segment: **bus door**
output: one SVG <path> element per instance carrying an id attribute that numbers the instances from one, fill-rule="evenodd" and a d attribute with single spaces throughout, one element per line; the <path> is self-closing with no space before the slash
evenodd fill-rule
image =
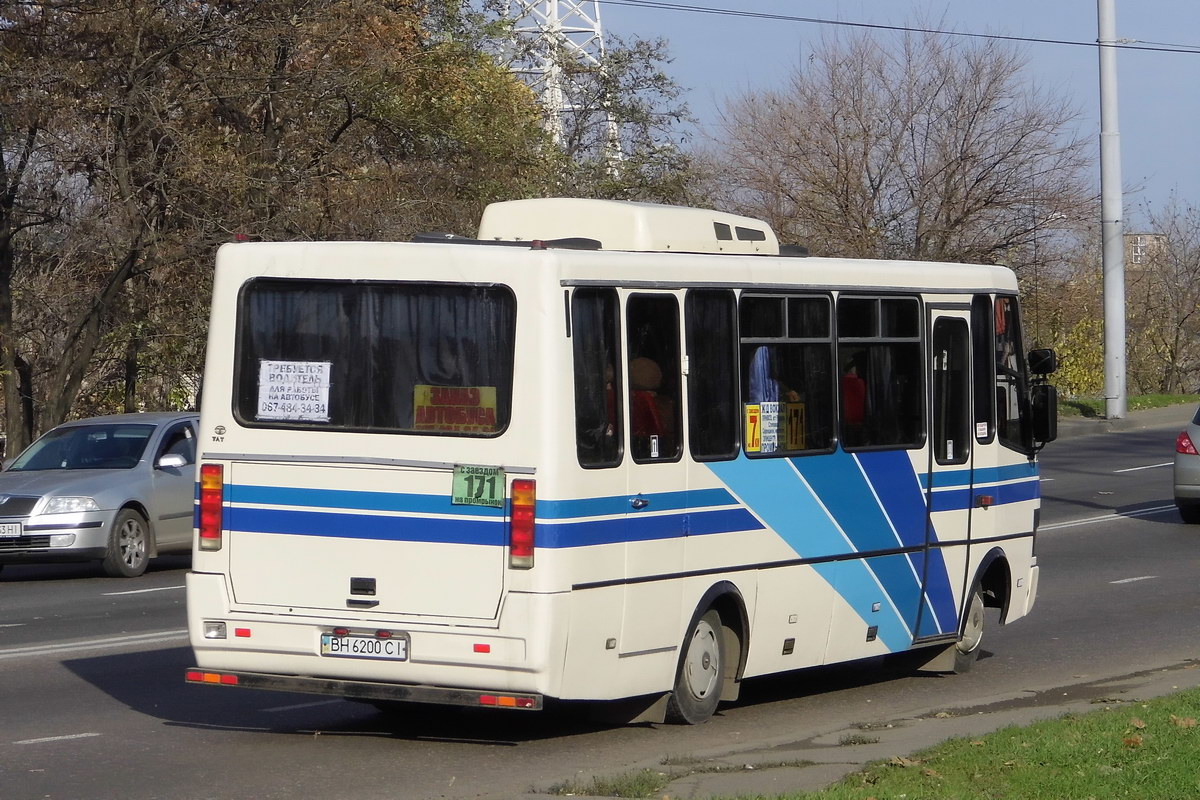
<path id="1" fill-rule="evenodd" d="M 626 523 L 626 592 L 620 651 L 623 655 L 644 653 L 677 644 L 681 597 L 679 582 L 665 579 L 683 570 L 688 520 L 687 468 L 683 454 L 683 388 L 679 298 L 671 292 L 635 292 L 625 297 L 625 373 L 623 382 L 628 423 L 625 467 L 628 500 Z"/>
<path id="2" fill-rule="evenodd" d="M 928 468 L 925 483 L 929 511 L 923 555 L 913 563 L 921 571 L 922 597 L 914 638 L 918 640 L 957 632 L 958 602 L 966 576 L 968 543 L 975 514 L 973 495 L 976 446 L 971 398 L 972 382 L 971 362 L 972 358 L 970 309 L 965 306 L 929 306 L 929 373 L 931 381 Z"/>

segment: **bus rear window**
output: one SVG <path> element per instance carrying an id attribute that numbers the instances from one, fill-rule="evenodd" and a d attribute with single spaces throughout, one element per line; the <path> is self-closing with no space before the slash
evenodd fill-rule
<path id="1" fill-rule="evenodd" d="M 240 298 L 235 410 L 242 422 L 274 426 L 490 437 L 503 431 L 509 422 L 514 357 L 515 301 L 509 289 L 492 286 L 258 279 L 246 285 Z"/>

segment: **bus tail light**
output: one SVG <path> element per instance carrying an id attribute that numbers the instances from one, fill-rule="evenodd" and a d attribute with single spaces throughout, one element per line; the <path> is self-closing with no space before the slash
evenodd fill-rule
<path id="1" fill-rule="evenodd" d="M 205 551 L 219 551 L 223 545 L 223 467 L 218 464 L 202 464 L 199 473 L 200 492 L 199 517 L 199 549 Z"/>
<path id="2" fill-rule="evenodd" d="M 511 505 L 509 547 L 509 567 L 516 569 L 531 569 L 534 563 L 536 487 L 535 481 L 526 479 L 514 479 L 511 488 Z"/>
<path id="3" fill-rule="evenodd" d="M 201 670 L 188 670 L 185 674 L 186 681 L 190 683 L 195 683 L 218 684 L 222 685 L 235 686 L 239 684 L 239 680 L 237 674 L 227 674 L 199 671 Z"/>
<path id="4" fill-rule="evenodd" d="M 528 696 L 492 695 L 480 695 L 478 698 L 478 704 L 485 706 L 492 706 L 504 708 L 537 709 L 537 702 L 536 697 Z"/>

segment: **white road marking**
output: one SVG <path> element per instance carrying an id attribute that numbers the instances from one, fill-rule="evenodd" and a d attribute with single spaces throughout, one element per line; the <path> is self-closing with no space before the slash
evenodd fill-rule
<path id="1" fill-rule="evenodd" d="M 47 655 L 68 652 L 73 653 L 94 650 L 115 648 L 135 644 L 153 644 L 187 639 L 187 630 L 173 630 L 86 640 L 62 642 L 21 647 L 0 649 L 0 660 L 32 656 Z"/>
<path id="2" fill-rule="evenodd" d="M 1167 505 L 1120 513 L 1114 512 L 1099 516 L 1039 526 L 1039 532 L 1054 530 L 1116 520 L 1124 518 L 1132 518 L 1152 515 L 1175 510 L 1175 505 Z"/>
<path id="3" fill-rule="evenodd" d="M 1173 462 L 1166 462 L 1163 463 L 1137 467 L 1121 469 L 1113 471 L 1113 474 L 1127 473 L 1149 469 L 1160 468 L 1162 467 L 1173 466 Z"/>
<path id="4" fill-rule="evenodd" d="M 91 732 L 87 733 L 55 736 L 26 740 L 16 741 L 12 743 L 16 745 L 23 745 L 62 741 L 96 737 L 102 736 L 98 733 Z"/>
<path id="5" fill-rule="evenodd" d="M 0 624 L 0 628 L 8 628 L 21 627 L 26 625 L 26 623 L 9 623 L 7 624 Z"/>
<path id="6" fill-rule="evenodd" d="M 332 700 L 320 701 L 298 704 L 262 709 L 265 713 L 275 713 L 292 710 L 310 708 L 345 702 L 339 698 Z"/>
<path id="7" fill-rule="evenodd" d="M 1141 576 L 1137 577 L 1122 579 L 1109 582 L 1114 585 L 1123 584 L 1147 580 L 1155 579 L 1159 576 Z"/>
<path id="8" fill-rule="evenodd" d="M 117 592 L 103 593 L 102 596 L 113 596 L 130 595 L 178 589 L 181 590 L 186 587 L 182 585 L 177 586 L 170 586 Z"/>

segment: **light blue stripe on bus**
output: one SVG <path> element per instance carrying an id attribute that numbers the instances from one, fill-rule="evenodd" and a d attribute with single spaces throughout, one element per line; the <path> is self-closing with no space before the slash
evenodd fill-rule
<path id="1" fill-rule="evenodd" d="M 309 507 L 327 509 L 361 510 L 482 516 L 503 516 L 505 509 L 482 506 L 456 505 L 451 503 L 449 494 L 441 495 L 284 487 L 234 484 L 227 487 L 230 502 L 244 504 Z M 538 500 L 538 519 L 564 519 L 622 515 L 630 512 L 630 497 L 626 495 L 565 500 Z M 660 511 L 683 510 L 706 507 L 735 505 L 737 501 L 723 488 L 656 493 L 646 496 L 651 502 L 651 510 Z"/>
<path id="2" fill-rule="evenodd" d="M 568 548 L 593 545 L 656 540 L 741 531 L 762 530 L 763 526 L 753 515 L 743 508 L 732 508 L 664 515 L 635 515 L 621 518 L 601 520 L 583 520 L 554 524 L 539 523 L 537 529 L 537 547 Z"/>
<path id="3" fill-rule="evenodd" d="M 631 512 L 630 495 L 560 500 L 537 500 L 538 519 L 560 520 L 591 517 L 624 515 Z M 725 488 L 715 488 L 654 493 L 644 496 L 650 502 L 649 511 L 679 511 L 710 507 L 738 505 L 737 501 Z"/>
<path id="4" fill-rule="evenodd" d="M 992 468 L 942 470 L 935 472 L 932 477 L 933 487 L 938 488 L 956 486 L 971 486 L 973 472 L 975 485 L 987 484 L 1024 479 L 1037 478 L 1038 468 L 1036 463 L 1019 464 Z M 930 488 L 930 476 L 923 472 L 919 477 L 923 488 Z"/>
<path id="5" fill-rule="evenodd" d="M 847 539 L 823 506 L 827 499 L 818 500 L 801 479 L 793 462 L 806 460 L 777 458 L 751 460 L 742 455 L 737 460 L 709 463 L 709 467 L 740 499 L 803 559 L 842 554 L 850 550 Z M 880 595 L 880 583 L 863 560 L 852 560 L 813 566 L 861 616 Z M 869 624 L 878 626 L 878 636 L 890 651 L 906 649 L 912 644 L 911 628 L 891 604 L 887 604 L 877 613 L 871 614 Z M 811 459 L 811 470 L 828 470 L 834 480 L 850 480 L 849 467 L 858 475 L 857 484 L 864 484 L 861 473 L 845 453 Z M 850 493 L 845 501 L 860 504 L 872 502 L 870 494 Z M 890 596 L 896 589 L 885 584 L 883 590 Z"/>
<path id="6" fill-rule="evenodd" d="M 449 494 L 442 495 L 321 489 L 233 484 L 225 488 L 232 503 L 283 506 L 299 506 L 325 509 L 381 511 L 471 516 L 500 517 L 506 513 L 503 508 L 451 504 Z"/>
<path id="7" fill-rule="evenodd" d="M 858 459 L 893 526 L 906 546 L 924 545 L 928 521 L 925 497 L 907 453 L 900 451 L 882 451 L 859 454 Z M 917 575 L 925 575 L 925 598 L 930 614 L 919 615 L 917 636 L 929 636 L 947 632 L 957 628 L 957 610 L 949 575 L 942 551 L 936 548 L 929 548 L 926 552 L 913 554 L 910 558 Z M 934 542 L 938 539 L 936 529 L 930 529 L 930 537 Z"/>
<path id="8" fill-rule="evenodd" d="M 840 451 L 817 460 L 796 458 L 795 463 L 812 489 L 859 552 L 877 552 L 924 545 L 926 514 L 924 500 L 909 455 L 903 451 L 883 451 L 853 455 Z M 870 559 L 870 568 L 911 631 L 915 631 L 923 600 L 918 559 L 902 555 Z M 926 580 L 939 588 L 948 582 L 944 566 L 931 560 Z M 934 617 L 946 619 L 946 608 Z M 943 632 L 936 624 L 932 633 Z"/>

